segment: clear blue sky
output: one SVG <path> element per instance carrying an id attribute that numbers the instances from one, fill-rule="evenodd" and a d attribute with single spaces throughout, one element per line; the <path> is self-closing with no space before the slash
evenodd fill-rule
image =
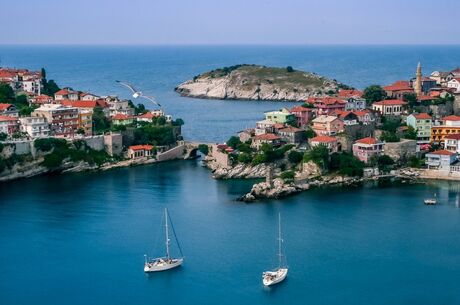
<path id="1" fill-rule="evenodd" d="M 460 0 L 244 0 L 56 0 L 9 0 L 2 3 L 0 44 L 460 44 Z"/>

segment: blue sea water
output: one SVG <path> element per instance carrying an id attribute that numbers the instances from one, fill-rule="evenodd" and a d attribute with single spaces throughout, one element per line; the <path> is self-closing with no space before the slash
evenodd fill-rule
<path id="1" fill-rule="evenodd" d="M 430 183 L 426 185 L 390 185 L 379 187 L 316 189 L 282 200 L 244 204 L 235 202 L 236 197 L 249 190 L 254 180 L 217 181 L 195 161 L 180 161 L 141 167 L 118 169 L 105 172 L 46 176 L 0 184 L 0 305 L 36 304 L 289 304 L 460 304 L 458 285 L 460 270 L 460 200 L 458 183 Z M 244 47 L 39 47 L 0 46 L 2 65 L 36 69 L 46 66 L 49 76 L 61 84 L 102 94 L 119 94 L 128 98 L 128 93 L 114 83 L 116 79 L 127 80 L 156 95 L 169 112 L 185 119 L 184 134 L 190 139 L 221 141 L 260 118 L 263 111 L 276 108 L 286 103 L 218 101 L 182 98 L 172 91 L 175 85 L 205 70 L 240 63 L 254 63 L 311 70 L 360 88 L 372 83 L 389 83 L 397 79 L 411 77 L 417 62 L 422 61 L 426 71 L 452 69 L 460 64 L 460 47 L 410 46 Z M 185 266 L 169 272 L 146 275 L 143 271 L 143 254 L 163 255 L 161 223 L 163 207 L 168 207 L 185 255 Z M 276 288 L 264 289 L 261 283 L 261 272 L 276 265 L 276 224 L 278 212 L 282 214 L 285 245 L 289 270 L 288 279 Z M 437 193 L 441 204 L 437 206 L 425 206 L 422 199 Z"/>
<path id="2" fill-rule="evenodd" d="M 224 141 L 235 132 L 244 128 L 253 126 L 255 121 L 263 118 L 263 111 L 272 110 L 291 103 L 201 100 L 181 97 L 173 91 L 175 86 L 207 70 L 243 63 L 259 64 L 283 67 L 290 65 L 297 69 L 315 72 L 361 89 L 370 84 L 387 84 L 400 79 L 408 79 L 414 76 L 417 63 L 421 61 L 425 75 L 434 70 L 450 70 L 460 66 L 460 45 L 454 46 L 269 46 L 108 46 L 91 47 L 85 46 L 0 46 L 1 66 L 20 67 L 39 69 L 45 66 L 49 78 L 54 79 L 62 86 L 69 86 L 79 90 L 89 90 L 101 95 L 114 94 L 129 98 L 129 92 L 117 84 L 114 80 L 125 80 L 134 84 L 146 93 L 155 95 L 168 112 L 185 120 L 184 134 L 188 139 L 212 142 Z"/>

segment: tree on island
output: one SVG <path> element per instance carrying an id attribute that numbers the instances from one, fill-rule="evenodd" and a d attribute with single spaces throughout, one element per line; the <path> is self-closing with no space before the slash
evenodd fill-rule
<path id="1" fill-rule="evenodd" d="M 290 73 L 295 71 L 292 66 L 287 66 L 286 69 L 287 72 Z"/>
<path id="2" fill-rule="evenodd" d="M 386 93 L 381 86 L 377 85 L 372 85 L 365 88 L 365 89 L 363 93 L 363 98 L 365 98 L 367 102 L 371 104 L 378 101 L 384 100 L 386 97 Z"/>
<path id="3" fill-rule="evenodd" d="M 241 142 L 239 138 L 235 136 L 232 136 L 226 143 L 226 144 L 234 149 L 237 149 L 238 145 L 242 143 Z"/>

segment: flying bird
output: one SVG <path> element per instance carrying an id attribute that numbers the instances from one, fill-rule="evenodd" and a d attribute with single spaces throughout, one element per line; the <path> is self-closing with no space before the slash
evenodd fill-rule
<path id="1" fill-rule="evenodd" d="M 132 96 L 135 98 L 141 97 L 146 99 L 150 101 L 160 107 L 162 107 L 161 104 L 159 104 L 153 96 L 149 96 L 145 95 L 140 91 L 136 89 L 135 88 L 134 86 L 126 82 L 121 82 L 123 81 L 116 80 L 116 82 L 126 87 L 132 92 Z"/>
<path id="2" fill-rule="evenodd" d="M 132 95 L 134 98 L 138 98 L 138 97 L 142 96 L 142 92 L 138 90 L 135 89 L 134 86 L 128 83 L 123 82 L 118 80 L 116 80 L 116 82 L 126 87 L 131 91 L 132 91 Z"/>

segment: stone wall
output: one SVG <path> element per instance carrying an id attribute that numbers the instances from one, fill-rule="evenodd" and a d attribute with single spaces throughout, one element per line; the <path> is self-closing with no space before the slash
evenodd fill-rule
<path id="1" fill-rule="evenodd" d="M 179 145 L 162 153 L 158 153 L 157 156 L 157 160 L 160 161 L 164 161 L 178 159 L 182 159 L 184 156 L 186 149 L 185 145 Z"/>
<path id="2" fill-rule="evenodd" d="M 94 150 L 99 151 L 103 150 L 105 149 L 104 142 L 104 136 L 102 135 L 98 135 L 100 136 L 84 137 L 83 140 L 87 146 Z"/>
<path id="3" fill-rule="evenodd" d="M 1 156 L 5 158 L 9 158 L 12 154 L 22 155 L 31 154 L 33 153 L 33 141 L 31 140 L 24 140 L 22 141 L 6 141 L 1 143 L 5 146 L 4 147 Z"/>
<path id="4" fill-rule="evenodd" d="M 231 163 L 228 154 L 222 152 L 217 149 L 217 145 L 216 144 L 212 144 L 214 145 L 211 145 L 211 155 L 210 155 L 214 162 L 218 164 L 219 167 L 224 168 L 229 168 L 231 167 Z"/>
<path id="5" fill-rule="evenodd" d="M 123 146 L 122 135 L 117 133 L 112 133 L 104 135 L 104 143 L 106 152 L 111 156 L 117 155 L 121 155 L 122 153 Z"/>
<path id="6" fill-rule="evenodd" d="M 410 157 L 416 155 L 417 149 L 417 147 L 416 140 L 403 139 L 402 138 L 400 142 L 389 143 L 391 142 L 386 142 L 384 146 L 384 154 L 388 155 L 389 156 L 395 160 L 406 160 Z"/>

